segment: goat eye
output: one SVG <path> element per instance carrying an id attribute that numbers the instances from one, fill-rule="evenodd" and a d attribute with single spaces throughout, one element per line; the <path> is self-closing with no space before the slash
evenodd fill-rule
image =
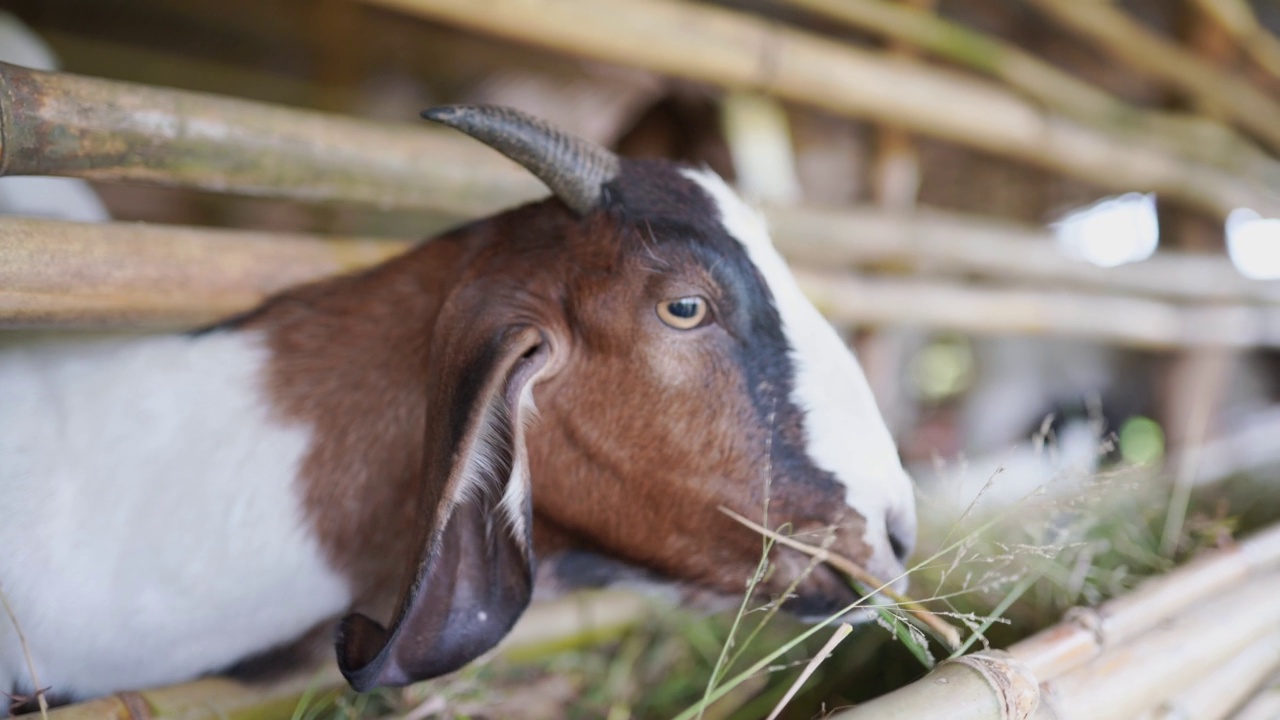
<path id="1" fill-rule="evenodd" d="M 672 300 L 664 300 L 657 305 L 657 314 L 664 323 L 676 329 L 685 330 L 694 328 L 701 325 L 707 313 L 707 300 L 700 296 L 691 296 Z"/>

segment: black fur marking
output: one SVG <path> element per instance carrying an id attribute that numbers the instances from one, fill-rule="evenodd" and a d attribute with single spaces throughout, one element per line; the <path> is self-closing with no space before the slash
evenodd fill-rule
<path id="1" fill-rule="evenodd" d="M 608 209 L 619 217 L 624 225 L 640 228 L 647 239 L 661 243 L 681 243 L 726 292 L 718 307 L 721 325 L 738 341 L 734 348 L 735 360 L 743 370 L 755 409 L 763 425 L 773 426 L 772 463 L 775 478 L 805 483 L 822 493 L 843 498 L 843 488 L 833 474 L 815 466 L 808 455 L 802 412 L 791 400 L 796 372 L 790 347 L 770 289 L 741 242 L 728 234 L 720 220 L 720 208 L 700 186 L 679 172 L 680 166 L 666 161 L 633 160 L 624 163 L 620 176 L 606 186 L 613 203 Z"/>

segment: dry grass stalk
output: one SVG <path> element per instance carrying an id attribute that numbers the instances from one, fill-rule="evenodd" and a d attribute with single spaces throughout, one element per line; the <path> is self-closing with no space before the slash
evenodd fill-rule
<path id="1" fill-rule="evenodd" d="M 1247 582 L 1274 573 L 1280 566 L 1280 526 L 1272 526 L 1229 548 L 1208 553 L 1165 575 L 1148 579 L 1132 592 L 1109 601 L 1095 609 L 1080 609 L 1069 614 L 1066 620 L 1012 646 L 1009 650 L 1042 680 L 1057 677 L 1085 665 L 1107 649 L 1121 645 L 1142 635 L 1214 597 L 1232 592 Z M 1270 602 L 1271 606 L 1280 609 L 1280 603 Z"/>
<path id="2" fill-rule="evenodd" d="M 852 632 L 852 625 L 843 622 L 819 651 L 809 662 L 770 714 L 766 720 L 775 720 L 817 668 L 817 666 L 833 652 L 836 646 Z"/>
<path id="3" fill-rule="evenodd" d="M 49 708 L 48 700 L 45 694 L 45 689 L 40 682 L 25 634 L 16 616 L 13 611 L 10 603 L 2 588 L 0 588 L 0 605 L 16 633 L 30 679 L 32 683 L 34 696 L 38 706 L 42 720 L 48 720 Z"/>
<path id="4" fill-rule="evenodd" d="M 1196 5 L 1205 13 L 1213 18 L 1224 28 L 1233 35 L 1242 48 L 1251 56 L 1256 63 L 1274 77 L 1280 80 L 1280 41 L 1261 24 L 1247 0 L 1195 0 Z"/>
<path id="5" fill-rule="evenodd" d="M 794 549 L 830 565 L 861 585 L 871 589 L 893 601 L 896 609 L 906 612 L 933 631 L 953 650 L 960 646 L 959 632 L 951 625 L 907 596 L 892 589 L 888 582 L 872 575 L 856 563 L 827 549 L 807 544 L 767 528 L 725 507 L 719 507 L 720 511 L 742 525 L 784 546 Z"/>
<path id="6" fill-rule="evenodd" d="M 1232 549 L 1213 552 L 1167 575 L 1147 581 L 1135 591 L 1092 610 L 1082 611 L 1003 652 L 979 653 L 943 663 L 925 679 L 839 715 L 840 720 L 880 720 L 911 717 L 984 718 L 1035 718 L 1039 720 L 1128 720 L 1185 690 L 1189 685 L 1213 674 L 1222 664 L 1242 653 L 1275 652 L 1280 636 L 1280 604 L 1273 601 L 1280 589 L 1280 525 L 1256 534 Z M 1031 690 L 1046 682 L 1048 702 L 1030 704 Z"/>
<path id="7" fill-rule="evenodd" d="M 365 0 L 375 4 L 554 50 L 735 88 L 749 88 L 840 113 L 894 125 L 1045 167 L 1112 189 L 1157 191 L 1222 216 L 1241 206 L 1254 207 L 1261 213 L 1280 216 L 1280 196 L 1260 177 L 1248 179 L 1255 171 L 1274 174 L 1274 162 L 1234 173 L 1124 134 L 1101 132 L 1053 114 L 994 84 L 912 62 L 892 59 L 742 13 L 676 0 L 558 0 L 551 2 L 496 0 L 480 4 L 464 0 Z"/>
<path id="8" fill-rule="evenodd" d="M 1072 0 L 1025 0 L 1066 27 L 1086 37 L 1115 58 L 1190 95 L 1207 108 L 1211 108 L 1267 142 L 1274 149 L 1280 149 L 1280 104 L 1258 89 L 1235 77 L 1218 72 L 1188 51 L 1144 26 L 1120 9 L 1107 2 Z"/>

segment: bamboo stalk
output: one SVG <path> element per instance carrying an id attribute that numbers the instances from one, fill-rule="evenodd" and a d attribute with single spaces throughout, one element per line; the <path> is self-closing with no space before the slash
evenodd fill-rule
<path id="1" fill-rule="evenodd" d="M 324 705 L 337 696 L 344 682 L 335 665 L 330 661 L 314 673 L 296 675 L 275 683 L 244 683 L 224 678 L 208 678 L 173 686 L 119 694 L 50 710 L 48 720 L 273 720 L 291 717 L 301 701 L 312 692 L 311 705 Z M 636 595 L 618 591 L 590 591 L 570 595 L 553 601 L 533 603 L 498 649 L 498 653 L 517 662 L 571 647 L 597 643 L 617 635 L 638 622 L 651 610 L 653 604 Z"/>
<path id="2" fill-rule="evenodd" d="M 1199 253 L 1161 252 L 1145 261 L 1106 269 L 1065 256 L 1057 249 L 1050 231 L 969 215 L 928 210 L 905 215 L 870 207 L 834 208 L 768 206 L 764 207 L 777 247 L 794 263 L 834 269 L 874 266 L 895 270 L 915 270 L 927 267 L 931 273 L 973 275 L 1039 285 L 1054 284 L 1181 300 L 1250 303 L 1280 303 L 1280 283 L 1245 279 L 1224 256 Z"/>
<path id="3" fill-rule="evenodd" d="M 175 328 L 205 323 L 251 308 L 271 293 L 295 284 L 371 265 L 405 249 L 403 242 L 340 239 L 323 241 L 308 236 L 115 223 L 87 225 L 55 221 L 0 218 L 0 327 L 106 327 Z M 838 325 L 916 325 L 977 333 L 1051 332 L 1144 347 L 1279 345 L 1280 309 L 1244 306 L 1187 306 L 1123 297 L 1100 297 L 1076 293 L 966 287 L 927 280 L 861 278 L 796 268 L 796 275 L 813 300 Z"/>
<path id="4" fill-rule="evenodd" d="M 1045 716 L 1036 714 L 1042 707 L 1038 682 L 1016 659 L 998 651 L 990 651 L 965 656 L 942 663 L 923 680 L 831 716 L 832 720 L 913 720 L 917 718 L 946 718 L 950 720 L 1027 720 Z"/>
<path id="5" fill-rule="evenodd" d="M 1107 602 L 1095 609 L 1078 609 L 1069 613 L 1064 621 L 1012 646 L 1009 651 L 1042 680 L 1060 676 L 1091 661 L 1107 648 L 1123 644 L 1153 629 L 1193 607 L 1232 590 L 1253 579 L 1273 573 L 1280 567 L 1280 524 L 1254 534 L 1233 548 L 1208 553 L 1167 574 L 1147 580 L 1132 592 Z"/>
<path id="6" fill-rule="evenodd" d="M 1198 720 L 1222 720 L 1231 716 L 1232 712 L 1249 700 L 1268 679 L 1280 670 L 1280 632 L 1273 632 L 1265 635 L 1215 668 L 1189 688 L 1179 692 L 1154 711 L 1138 720 L 1180 720 L 1194 717 Z"/>
<path id="7" fill-rule="evenodd" d="M 1274 720 L 1280 717 L 1280 674 L 1276 674 L 1271 680 L 1267 687 L 1246 703 L 1237 713 L 1232 716 L 1232 720 Z"/>
<path id="8" fill-rule="evenodd" d="M 1280 347 L 1280 314 L 1270 309 L 1246 306 L 1184 306 L 1136 298 L 1008 288 L 982 288 L 917 279 L 905 280 L 853 276 L 811 270 L 798 266 L 792 269 L 805 293 L 836 326 L 880 326 L 905 325 L 976 334 L 1054 334 L 1128 346 L 1156 349 L 1183 347 Z"/>
<path id="9" fill-rule="evenodd" d="M 370 265 L 405 250 L 406 242 L 347 239 L 322 240 L 309 236 L 122 223 L 86 225 L 45 220 L 0 217 L 0 327 L 45 326 L 74 327 L 126 326 L 177 327 L 206 323 L 252 307 L 271 294 L 289 286 Z"/>
<path id="10" fill-rule="evenodd" d="M 1280 200 L 1270 181 L 1257 176 L 1250 179 L 1168 151 L 1125 133 L 1100 132 L 1053 114 L 992 83 L 912 62 L 892 59 L 742 13 L 676 0 L 491 0 L 482 4 L 464 0 L 365 0 L 370 3 L 561 52 L 565 52 L 735 88 L 749 88 L 840 113 L 891 124 L 1046 167 L 1112 189 L 1157 191 L 1223 217 L 1238 206 L 1254 207 L 1262 214 L 1280 216 Z M 1263 173 L 1274 177 L 1274 162 Z"/>
<path id="11" fill-rule="evenodd" d="M 1053 679 L 1051 687 L 1061 717 L 1085 720 L 1129 720 L 1142 712 L 1153 709 L 1246 649 L 1262 635 L 1275 635 L 1280 629 L 1280 573 L 1273 573 L 1259 578 L 1222 596 L 1204 600 L 1186 612 L 1122 645 L 1110 647 L 1089 665 Z"/>
<path id="12" fill-rule="evenodd" d="M 1232 549 L 1211 552 L 1166 575 L 1149 580 L 1127 595 L 1108 602 L 1095 610 L 1080 609 L 1059 624 L 1013 646 L 1008 651 L 983 652 L 948 661 L 924 679 L 836 716 L 840 720 L 893 720 L 929 717 L 971 719 L 1101 720 L 1131 718 L 1184 690 L 1192 681 L 1208 675 L 1237 653 L 1262 653 L 1261 637 L 1280 642 L 1280 603 L 1273 602 L 1280 590 L 1280 528 L 1279 524 L 1251 536 Z"/>
<path id="13" fill-rule="evenodd" d="M 1247 0 L 1194 0 L 1199 8 L 1206 14 L 1211 16 L 1234 36 L 1241 46 L 1253 59 L 1256 63 L 1274 77 L 1280 80 L 1280 41 L 1261 24 Z"/>
<path id="14" fill-rule="evenodd" d="M 1176 155 L 1181 154 L 1237 172 L 1250 172 L 1244 168 L 1266 168 L 1275 161 L 1231 129 L 1202 116 L 1163 113 L 1134 106 L 1062 70 L 1011 43 L 984 34 L 906 4 L 881 0 L 784 0 L 790 4 L 855 27 L 919 47 L 941 58 L 998 79 L 1042 106 L 1095 127 L 1156 142 Z M 1203 3 L 1235 3 L 1243 0 L 1198 0 Z"/>
<path id="15" fill-rule="evenodd" d="M 1062 114 L 1106 125 L 1122 118 L 1128 121 L 1137 121 L 1143 112 L 1104 91 L 1059 69 L 1014 45 L 937 16 L 932 12 L 885 0 L 783 0 L 789 4 L 854 27 L 915 46 L 933 55 L 999 79 L 1028 97 Z"/>
<path id="16" fill-rule="evenodd" d="M 1261 138 L 1274 149 L 1280 149 L 1280 104 L 1259 90 L 1239 79 L 1216 71 L 1170 40 L 1163 38 L 1108 2 L 1073 0 L 1025 0 L 1060 23 L 1090 40 L 1115 58 L 1182 91 Z"/>
<path id="17" fill-rule="evenodd" d="M 545 194 L 541 185 L 502 156 L 451 131 L 430 127 L 379 123 L 218 96 L 27 69 L 0 62 L 0 175 L 67 175 L 97 180 L 138 182 L 304 200 L 367 203 L 383 208 L 422 208 L 458 215 L 478 215 Z"/>

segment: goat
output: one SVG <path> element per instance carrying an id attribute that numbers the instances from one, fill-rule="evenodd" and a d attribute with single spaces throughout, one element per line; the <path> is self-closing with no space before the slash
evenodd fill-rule
<path id="1" fill-rule="evenodd" d="M 900 578 L 916 531 L 913 489 L 853 354 L 804 296 L 772 245 L 763 222 L 714 173 L 661 160 L 625 160 L 510 109 L 453 105 L 423 113 L 497 149 L 542 179 L 554 196 L 453 230 L 371 270 L 290 289 L 215 327 L 184 335 L 7 343 L 0 362 L 0 584 L 25 635 L 38 679 L 61 699 L 81 698 L 249 666 L 336 630 L 338 666 L 355 689 L 404 684 L 454 671 L 494 646 L 526 608 L 533 592 L 536 550 L 549 584 L 571 584 L 611 564 L 695 593 L 738 595 L 760 559 L 761 539 L 717 511 L 722 506 L 801 533 L 833 532 L 833 547 L 883 578 Z M 824 566 L 807 574 L 804 556 L 780 549 L 761 592 L 774 598 L 803 576 L 787 607 L 801 616 L 832 612 L 858 599 L 846 583 Z M 23 695 L 34 690 L 14 628 L 0 620 L 0 689 Z"/>

